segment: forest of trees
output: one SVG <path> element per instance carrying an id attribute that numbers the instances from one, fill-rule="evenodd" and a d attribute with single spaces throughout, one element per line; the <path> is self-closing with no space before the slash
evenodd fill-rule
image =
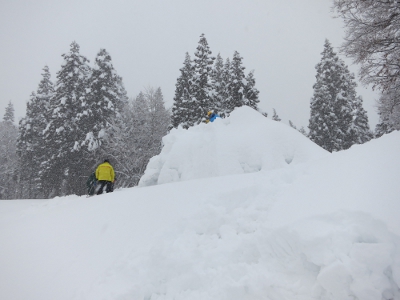
<path id="1" fill-rule="evenodd" d="M 116 168 L 116 187 L 130 187 L 136 185 L 151 157 L 159 153 L 161 149 L 161 139 L 167 132 L 171 117 L 165 107 L 161 89 L 148 88 L 134 99 L 129 101 L 121 78 L 113 67 L 111 57 L 105 49 L 101 49 L 95 59 L 93 67 L 89 65 L 89 60 L 79 53 L 79 45 L 73 41 L 69 53 L 63 54 L 64 62 L 57 74 L 55 83 L 52 82 L 49 68 L 45 66 L 37 91 L 32 93 L 27 104 L 26 115 L 19 123 L 18 129 L 14 124 L 13 104 L 9 104 L 0 127 L 3 167 L 0 176 L 0 199 L 31 198 L 47 198 L 71 194 L 86 195 L 86 179 L 106 157 Z"/>
<path id="2" fill-rule="evenodd" d="M 258 96 L 259 92 L 255 87 L 255 79 L 252 71 L 245 75 L 242 58 L 236 50 L 231 61 L 228 57 L 225 62 L 219 54 L 216 58 L 211 56 L 212 52 L 203 33 L 194 54 L 194 60 L 192 60 L 190 55 L 186 53 L 183 66 L 180 70 L 181 74 L 177 80 L 174 101 L 172 109 L 172 126 L 176 128 L 181 125 L 185 129 L 205 121 L 208 111 L 212 111 L 218 114 L 222 117 L 228 116 L 233 109 L 245 105 L 249 106 L 257 110 L 259 101 Z"/>
<path id="3" fill-rule="evenodd" d="M 85 180 L 106 157 L 116 169 L 116 187 L 131 187 L 137 185 L 151 157 L 158 154 L 162 148 L 162 138 L 171 130 L 180 126 L 187 129 L 205 121 L 209 110 L 224 118 L 230 115 L 234 108 L 246 105 L 258 110 L 259 92 L 255 86 L 254 71 L 245 74 L 241 55 L 235 50 L 232 58 L 213 57 L 204 34 L 202 33 L 193 58 L 187 52 L 177 82 L 171 111 L 166 109 L 161 88 L 148 87 L 133 98 L 129 100 L 121 78 L 113 67 L 111 57 L 104 48 L 99 51 L 91 67 L 87 58 L 80 54 L 78 44 L 73 41 L 69 52 L 62 55 L 64 61 L 53 84 L 49 68 L 45 66 L 37 90 L 31 94 L 26 109 L 26 115 L 15 125 L 13 105 L 10 100 L 0 125 L 0 158 L 2 166 L 0 173 L 0 199 L 48 198 L 71 194 L 82 195 L 86 193 Z M 360 78 L 364 84 L 372 84 L 383 92 L 377 104 L 380 121 L 373 133 L 370 129 L 361 96 L 357 96 L 355 78 L 346 65 L 333 50 L 331 44 L 326 39 L 320 62 L 316 66 L 316 81 L 310 105 L 309 133 L 302 126 L 299 130 L 289 119 L 289 125 L 329 152 L 340 151 L 395 130 L 400 130 L 400 66 L 396 63 L 399 56 L 397 31 L 400 27 L 400 3 L 387 1 L 334 0 L 334 10 L 344 19 L 347 31 L 340 51 L 361 65 Z M 272 120 L 282 121 L 274 108 Z M 267 118 L 267 113 L 259 111 Z"/>

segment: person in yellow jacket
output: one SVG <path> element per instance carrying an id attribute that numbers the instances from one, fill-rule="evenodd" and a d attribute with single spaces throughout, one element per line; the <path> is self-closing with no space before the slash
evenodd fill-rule
<path id="1" fill-rule="evenodd" d="M 113 167 L 111 165 L 107 159 L 105 159 L 103 163 L 98 166 L 95 173 L 97 181 L 98 181 L 97 186 L 97 195 L 102 194 L 105 187 L 105 189 L 107 193 L 112 192 L 113 182 L 114 184 L 115 179 L 115 175 Z"/>

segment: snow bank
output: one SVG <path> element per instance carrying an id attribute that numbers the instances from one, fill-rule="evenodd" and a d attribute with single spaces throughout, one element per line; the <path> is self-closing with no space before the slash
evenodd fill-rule
<path id="1" fill-rule="evenodd" d="M 150 160 L 144 175 L 139 182 L 139 186 L 146 186 L 195 179 L 236 174 L 240 174 L 282 168 L 290 164 L 295 164 L 322 157 L 328 153 L 313 143 L 299 132 L 288 126 L 278 122 L 267 119 L 263 115 L 249 107 L 244 106 L 234 110 L 228 119 L 217 119 L 212 123 L 199 125 L 186 130 L 181 128 L 172 130 L 163 140 L 164 146 L 161 153 Z"/>

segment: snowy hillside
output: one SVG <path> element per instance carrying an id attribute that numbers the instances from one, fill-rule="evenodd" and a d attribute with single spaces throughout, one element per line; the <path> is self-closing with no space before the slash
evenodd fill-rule
<path id="1" fill-rule="evenodd" d="M 230 118 L 187 130 L 176 130 L 164 139 L 165 146 L 161 154 L 152 160 L 140 187 L 118 190 L 114 193 L 90 198 L 73 196 L 45 200 L 0 201 L 0 300 L 34 299 L 195 300 L 291 299 L 352 300 L 400 299 L 400 158 L 400 131 L 341 152 L 330 154 L 320 149 L 292 128 L 269 120 L 244 107 L 234 112 Z"/>

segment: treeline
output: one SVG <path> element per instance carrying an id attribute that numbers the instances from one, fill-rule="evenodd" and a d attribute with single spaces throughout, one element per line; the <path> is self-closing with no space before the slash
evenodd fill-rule
<path id="1" fill-rule="evenodd" d="M 85 180 L 103 158 L 108 158 L 115 167 L 117 176 L 116 187 L 130 187 L 137 184 L 145 169 L 150 158 L 160 152 L 162 137 L 171 129 L 181 126 L 186 129 L 205 121 L 208 111 L 213 111 L 223 118 L 229 115 L 234 108 L 246 105 L 258 110 L 259 99 L 253 72 L 245 73 L 241 55 L 236 50 L 231 58 L 223 59 L 219 54 L 214 58 L 203 33 L 194 54 L 194 59 L 187 53 L 177 81 L 171 115 L 165 108 L 161 89 L 148 88 L 133 99 L 129 101 L 121 78 L 114 69 L 110 55 L 102 48 L 91 67 L 87 58 L 80 54 L 78 44 L 73 42 L 69 53 L 63 54 L 64 62 L 56 76 L 56 83 L 52 83 L 49 69 L 45 67 L 37 91 L 32 94 L 27 105 L 26 115 L 19 123 L 18 129 L 14 124 L 14 112 L 11 102 L 7 107 L 3 120 L 0 124 L 0 157 L 2 165 L 0 172 L 0 199 L 45 198 L 70 194 L 86 194 Z M 325 42 L 321 60 L 316 67 L 316 81 L 310 105 L 309 133 L 302 127 L 298 130 L 313 141 L 330 152 L 343 150 L 395 130 L 400 130 L 399 69 L 393 60 L 398 50 L 397 35 L 383 26 L 376 26 L 377 22 L 385 22 L 396 29 L 398 4 L 387 2 L 368 2 L 357 0 L 334 0 L 334 8 L 344 19 L 348 29 L 345 43 L 340 50 L 362 64 L 361 79 L 364 83 L 371 83 L 382 90 L 382 96 L 378 102 L 380 121 L 374 132 L 369 129 L 367 114 L 362 105 L 363 101 L 356 93 L 355 77 L 334 51 L 329 41 Z M 282 121 L 274 108 L 272 120 Z M 382 37 L 389 37 L 389 48 L 385 48 Z M 290 127 L 298 128 L 289 120 Z"/>
<path id="2" fill-rule="evenodd" d="M 258 96 L 259 92 L 255 87 L 254 73 L 250 72 L 246 75 L 240 54 L 236 50 L 232 59 L 226 58 L 225 63 L 219 54 L 214 58 L 204 35 L 201 35 L 199 43 L 194 56 L 194 61 L 187 52 L 184 65 L 180 70 L 181 74 L 177 80 L 172 115 L 172 126 L 188 128 L 204 121 L 209 110 L 216 112 L 222 117 L 228 116 L 234 108 L 246 105 L 258 110 Z M 371 139 L 373 135 L 369 128 L 367 115 L 362 106 L 362 98 L 356 95 L 355 89 L 357 85 L 354 80 L 354 75 L 350 73 L 344 62 L 334 53 L 330 43 L 326 41 L 321 61 L 317 66 L 317 82 L 314 86 L 314 95 L 311 101 L 311 115 L 308 127 L 309 133 L 302 127 L 298 130 L 322 147 L 330 152 L 348 149 L 351 145 L 363 143 Z M 282 121 L 274 108 L 272 119 L 276 121 Z M 290 127 L 297 127 L 289 120 Z M 267 117 L 266 113 L 262 114 Z"/>
<path id="3" fill-rule="evenodd" d="M 69 53 L 63 54 L 64 62 L 57 74 L 55 84 L 52 83 L 48 66 L 43 69 L 43 77 L 39 84 L 37 91 L 32 93 L 27 104 L 26 115 L 19 123 L 19 129 L 13 128 L 13 113 L 11 103 L 7 109 L 2 125 L 7 130 L 2 130 L 2 142 L 7 140 L 7 136 L 12 136 L 9 140 L 15 149 L 16 157 L 6 158 L 8 163 L 2 166 L 0 198 L 4 199 L 27 198 L 47 198 L 71 194 L 82 195 L 86 193 L 85 183 L 88 176 L 105 157 L 115 166 L 117 179 L 115 187 L 128 187 L 136 185 L 149 159 L 161 151 L 161 138 L 166 134 L 170 121 L 169 113 L 165 108 L 161 89 L 149 88 L 132 100 L 128 99 L 122 80 L 113 67 L 111 57 L 105 49 L 101 49 L 95 58 L 94 65 L 90 67 L 88 59 L 79 53 L 79 45 L 73 41 Z M 8 135 L 3 138 L 3 131 Z"/>
<path id="4" fill-rule="evenodd" d="M 173 127 L 177 128 L 179 126 L 186 128 L 193 126 L 205 121 L 208 111 L 212 111 L 223 117 L 228 116 L 231 111 L 236 107 L 247 105 L 257 110 L 259 101 L 258 96 L 259 92 L 255 87 L 255 79 L 252 71 L 245 75 L 242 58 L 236 50 L 231 60 L 228 58 L 224 61 L 220 55 L 214 58 L 203 33 L 194 54 L 194 60 L 187 52 L 186 54 L 183 66 L 180 70 L 181 73 L 177 80 L 171 121 Z"/>

